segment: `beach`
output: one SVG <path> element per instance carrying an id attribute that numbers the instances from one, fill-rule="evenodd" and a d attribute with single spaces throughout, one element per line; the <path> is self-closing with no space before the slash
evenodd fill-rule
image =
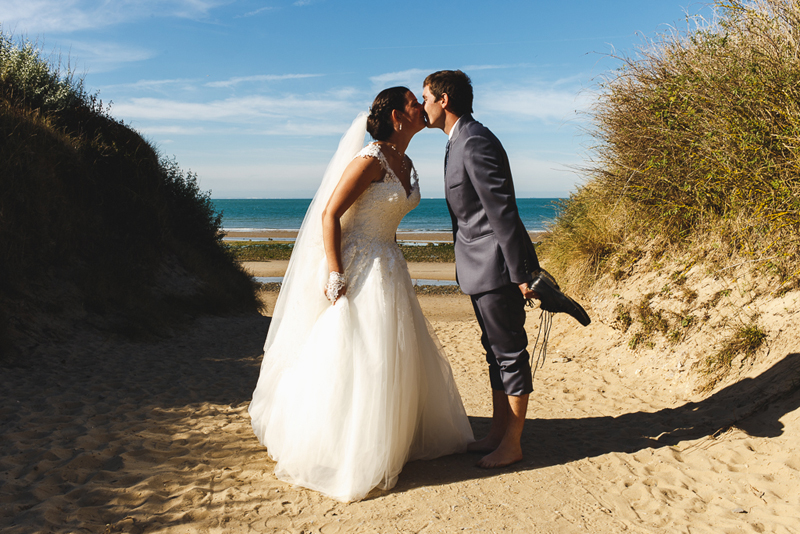
<path id="1" fill-rule="evenodd" d="M 369 9 L 392 24 L 369 22 L 365 6 L 342 2 L 135 2 L 50 2 L 7 3 L 0 31 L 0 414 L 0 534 L 431 534 L 435 533 L 606 534 L 800 534 L 800 231 L 798 3 L 784 0 L 714 2 L 692 10 L 668 2 L 571 4 L 519 2 L 426 3 L 422 12 L 402 2 Z M 494 408 L 480 330 L 471 301 L 455 284 L 452 200 L 489 207 L 487 215 L 518 218 L 538 247 L 542 263 L 592 317 L 585 328 L 570 316 L 524 308 L 534 382 L 521 441 L 523 460 L 501 469 L 481 469 L 479 454 L 463 453 L 405 464 L 396 486 L 348 504 L 276 479 L 270 453 L 254 436 L 248 409 L 265 356 L 263 352 L 295 240 L 306 216 L 336 196 L 345 206 L 365 189 L 380 165 L 367 161 L 354 173 L 340 171 L 363 142 L 363 114 L 374 91 L 405 79 L 417 94 L 391 89 L 370 105 L 369 131 L 392 147 L 381 166 L 410 174 L 416 194 L 398 188 L 351 220 L 357 231 L 384 233 L 373 221 L 411 206 L 395 233 L 426 322 L 404 312 L 406 292 L 380 291 L 380 277 L 370 277 L 362 295 L 383 294 L 375 307 L 399 306 L 398 328 L 372 330 L 382 341 L 401 347 L 396 376 L 414 375 L 415 343 L 402 340 L 428 326 L 442 346 L 476 438 L 487 435 Z M 379 346 L 332 333 L 345 307 L 328 308 L 320 292 L 328 271 L 321 261 L 304 280 L 329 313 L 314 333 L 281 338 L 281 355 L 291 359 L 322 337 L 341 346 Z M 296 380 L 296 392 L 329 416 L 324 390 L 350 391 L 326 373 L 328 389 Z M 314 357 L 378 376 L 371 364 L 315 345 Z M 474 106 L 475 115 L 506 142 L 476 135 L 467 122 Z M 323 450 L 336 446 L 295 420 L 298 435 Z M 437 54 L 469 73 L 428 73 Z M 406 276 L 399 254 L 390 254 L 382 277 Z M 467 217 L 468 238 L 485 239 L 486 220 Z M 355 240 L 357 246 L 386 251 L 382 238 Z M 424 124 L 452 135 L 453 145 L 432 129 L 408 144 Z"/>
<path id="2" fill-rule="evenodd" d="M 3 369 L 0 384 L 3 454 L 0 463 L 0 531 L 11 534 L 38 532 L 90 533 L 199 532 L 376 533 L 399 532 L 641 533 L 800 532 L 800 410 L 797 289 L 778 296 L 758 292 L 758 281 L 731 270 L 713 277 L 700 270 L 689 272 L 685 286 L 696 290 L 698 308 L 723 287 L 740 288 L 727 299 L 708 306 L 708 318 L 678 344 L 630 349 L 630 336 L 616 325 L 617 306 L 666 285 L 671 271 L 665 270 L 636 272 L 623 282 L 606 281 L 592 294 L 579 297 L 594 320 L 585 328 L 567 316 L 555 315 L 545 364 L 536 372 L 523 439 L 524 461 L 501 470 L 477 469 L 478 455 L 466 454 L 406 464 L 395 489 L 374 492 L 361 502 L 345 504 L 277 480 L 271 472 L 274 464 L 252 433 L 246 408 L 258 377 L 262 348 L 277 292 L 263 290 L 264 315 L 202 318 L 167 339 L 134 342 L 83 333 L 69 342 L 35 347 L 27 366 Z M 487 432 L 491 414 L 490 393 L 477 324 L 467 295 L 420 295 L 421 306 L 443 345 L 477 437 Z M 692 361 L 717 347 L 725 314 L 739 308 L 757 310 L 768 329 L 769 347 L 709 394 L 700 392 Z M 452 264 L 410 265 L 412 277 L 450 279 L 455 270 Z M 287 262 L 251 262 L 244 267 L 255 276 L 281 276 Z M 526 323 L 531 350 L 539 333 L 540 310 L 529 308 Z M 660 295 L 657 304 L 669 309 L 669 295 Z"/>
<path id="3" fill-rule="evenodd" d="M 298 230 L 246 230 L 226 229 L 224 232 L 226 239 L 245 240 L 267 240 L 279 242 L 286 241 L 293 241 L 297 236 Z M 397 232 L 397 238 L 398 242 L 441 243 L 453 243 L 452 232 L 442 232 L 432 231 L 428 232 L 410 231 L 403 231 L 401 230 Z M 533 231 L 529 232 L 529 235 L 534 242 L 539 241 L 545 232 Z"/>

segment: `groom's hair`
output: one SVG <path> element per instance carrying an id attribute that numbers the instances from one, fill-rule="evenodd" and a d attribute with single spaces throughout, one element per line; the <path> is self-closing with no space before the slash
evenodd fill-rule
<path id="1" fill-rule="evenodd" d="M 442 94 L 447 94 L 452 112 L 460 117 L 466 114 L 472 113 L 473 91 L 470 78 L 463 72 L 459 70 L 441 70 L 433 73 L 426 77 L 422 87 L 428 86 L 430 92 L 437 101 L 441 98 Z"/>

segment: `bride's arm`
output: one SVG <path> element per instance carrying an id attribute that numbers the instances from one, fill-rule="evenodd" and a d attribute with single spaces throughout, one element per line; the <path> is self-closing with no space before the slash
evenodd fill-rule
<path id="1" fill-rule="evenodd" d="M 333 192 L 322 214 L 322 222 L 323 240 L 329 271 L 344 274 L 344 269 L 341 252 L 341 218 L 347 210 L 366 190 L 373 181 L 379 180 L 382 176 L 382 168 L 377 159 L 358 157 L 351 161 Z M 338 295 L 344 295 L 346 287 Z"/>

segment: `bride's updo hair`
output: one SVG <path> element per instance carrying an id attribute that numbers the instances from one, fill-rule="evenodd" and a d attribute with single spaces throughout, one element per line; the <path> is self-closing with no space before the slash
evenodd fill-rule
<path id="1" fill-rule="evenodd" d="M 392 110 L 398 110 L 404 112 L 407 101 L 407 94 L 410 90 L 405 87 L 400 86 L 388 88 L 382 91 L 377 95 L 370 109 L 369 115 L 367 119 L 367 132 L 377 141 L 385 141 L 391 136 L 394 131 L 394 127 L 392 119 Z"/>

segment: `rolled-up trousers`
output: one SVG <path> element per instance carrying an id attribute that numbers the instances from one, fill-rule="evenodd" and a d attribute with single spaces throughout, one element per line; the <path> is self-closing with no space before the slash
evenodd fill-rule
<path id="1" fill-rule="evenodd" d="M 490 384 L 493 390 L 502 390 L 508 395 L 518 396 L 532 392 L 532 380 L 529 354 L 527 350 L 528 341 L 524 326 L 526 315 L 524 307 L 525 301 L 518 285 L 512 284 L 497 289 L 471 296 L 473 307 L 482 332 L 481 341 L 486 353 L 486 360 L 489 365 Z"/>

